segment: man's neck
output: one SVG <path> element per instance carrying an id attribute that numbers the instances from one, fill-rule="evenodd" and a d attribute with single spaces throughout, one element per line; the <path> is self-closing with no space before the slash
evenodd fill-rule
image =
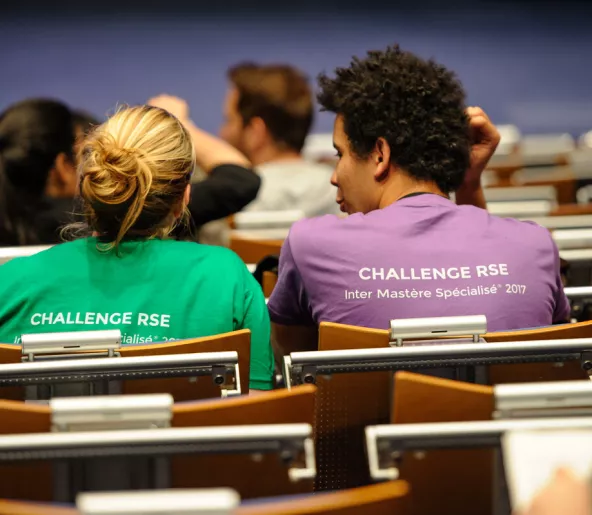
<path id="1" fill-rule="evenodd" d="M 293 150 L 281 149 L 274 147 L 267 147 L 269 148 L 264 148 L 254 153 L 250 156 L 250 160 L 254 166 L 262 165 L 270 162 L 289 161 L 302 159 L 302 156 L 297 152 Z"/>
<path id="2" fill-rule="evenodd" d="M 400 181 L 400 182 L 393 184 L 392 187 L 386 189 L 381 197 L 379 205 L 379 210 L 386 207 L 409 195 L 420 193 L 428 193 L 437 195 L 448 198 L 434 182 L 426 181 Z"/>

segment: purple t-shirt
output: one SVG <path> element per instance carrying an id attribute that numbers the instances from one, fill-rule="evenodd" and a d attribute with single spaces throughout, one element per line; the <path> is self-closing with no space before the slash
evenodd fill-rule
<path id="1" fill-rule="evenodd" d="M 548 231 L 536 224 L 491 216 L 487 211 L 471 206 L 459 206 L 433 193 L 405 198 L 383 209 L 366 214 L 355 214 L 343 219 L 331 216 L 303 220 L 293 225 L 281 251 L 278 282 L 268 304 L 272 321 L 283 325 L 311 325 L 326 321 L 387 330 L 390 319 L 485 314 L 489 331 L 538 327 L 569 319 L 569 305 L 561 284 L 558 251 Z"/>

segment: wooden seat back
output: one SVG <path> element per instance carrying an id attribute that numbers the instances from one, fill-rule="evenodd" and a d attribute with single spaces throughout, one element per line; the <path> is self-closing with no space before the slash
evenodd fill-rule
<path id="1" fill-rule="evenodd" d="M 24 463 L 0 463 L 0 498 L 15 499 L 25 499 L 35 501 L 49 501 L 53 499 L 52 469 L 51 462 L 28 462 Z M 12 434 L 44 433 L 49 432 L 51 423 L 49 406 L 45 405 L 30 404 L 19 401 L 0 400 L 0 435 Z"/>
<path id="2" fill-rule="evenodd" d="M 120 353 L 122 357 L 148 356 L 193 353 L 237 351 L 239 359 L 239 370 L 242 393 L 248 393 L 249 389 L 250 359 L 250 330 L 240 330 L 234 332 L 200 338 L 144 345 L 122 346 Z M 201 377 L 196 381 L 186 377 L 175 378 L 128 380 L 123 381 L 122 394 L 170 393 L 177 402 L 221 397 L 220 388 L 208 377 Z M 21 362 L 21 345 L 0 345 L 0 364 Z M 0 398 L 16 400 L 23 400 L 25 393 L 23 387 L 0 387 Z"/>
<path id="3" fill-rule="evenodd" d="M 507 383 L 535 382 L 558 381 L 585 379 L 589 376 L 582 368 L 579 361 L 556 362 L 492 365 L 488 367 L 488 383 L 493 385 Z M 592 338 L 592 321 L 578 323 L 557 325 L 542 328 L 516 331 L 489 333 L 483 337 L 487 342 L 528 341 L 579 338 Z"/>
<path id="4" fill-rule="evenodd" d="M 281 500 L 250 505 L 242 506 L 237 510 L 236 515 L 409 515 L 408 507 L 410 494 L 409 485 L 403 481 L 393 481 L 369 486 L 329 493 L 320 493 L 299 499 Z"/>
<path id="5" fill-rule="evenodd" d="M 279 255 L 284 239 L 268 240 L 263 240 L 244 238 L 232 235 L 230 239 L 230 249 L 234 251 L 246 264 L 256 264 L 264 258 L 270 255 Z"/>
<path id="6" fill-rule="evenodd" d="M 201 338 L 146 345 L 122 347 L 121 352 L 122 357 L 178 354 L 202 352 L 213 352 L 234 351 L 238 352 L 241 389 L 242 393 L 248 393 L 249 389 L 250 359 L 250 338 L 251 334 L 249 330 L 240 330 L 234 332 Z M 124 381 L 122 394 L 170 393 L 174 398 L 176 402 L 220 397 L 220 388 L 214 384 L 209 376 L 198 378 L 197 382 L 186 377 L 176 378 L 128 380 Z"/>
<path id="7" fill-rule="evenodd" d="M 391 376 L 390 372 L 371 372 L 367 373 L 336 374 L 329 378 L 317 376 L 316 444 L 317 462 L 317 480 L 314 488 L 319 491 L 352 488 L 369 484 L 371 481 L 366 460 L 364 442 L 364 430 L 367 425 L 387 423 L 389 418 Z M 377 330 L 330 323 L 322 323 L 319 328 L 319 350 L 337 350 L 386 347 L 389 341 L 388 331 Z"/>
<path id="8" fill-rule="evenodd" d="M 329 378 L 317 376 L 318 395 L 316 421 L 316 436 L 318 476 L 314 487 L 318 490 L 330 490 L 362 486 L 370 482 L 363 442 L 365 426 L 388 422 L 390 415 L 392 384 L 392 375 L 388 372 L 366 372 L 362 373 L 335 374 Z M 552 363 L 494 365 L 488 367 L 488 384 L 581 379 L 587 377 L 579 363 L 574 361 L 559 366 Z M 334 350 L 382 348 L 389 346 L 389 331 L 372 329 L 323 322 L 319 329 L 319 350 Z M 592 334 L 592 321 L 531 330 L 488 334 L 484 337 L 488 342 L 587 337 Z"/>
<path id="9" fill-rule="evenodd" d="M 278 279 L 278 275 L 270 271 L 264 271 L 263 274 L 263 282 L 262 287 L 265 298 L 269 298 L 271 295 L 277 283 Z"/>
<path id="10" fill-rule="evenodd" d="M 227 486 L 237 490 L 243 498 L 284 495 L 312 492 L 313 482 L 309 480 L 293 483 L 289 480 L 287 468 L 275 453 L 263 456 L 260 460 L 248 455 L 175 456 L 171 458 L 172 486 L 176 488 L 201 488 Z M 306 423 L 313 425 L 316 387 L 309 385 L 289 390 L 280 390 L 248 396 L 208 401 L 174 404 L 172 426 L 177 427 L 221 426 L 260 424 Z M 53 499 L 52 482 L 52 462 L 17 464 L 0 464 L 0 498 L 49 502 Z M 34 405 L 16 401 L 0 401 L 1 434 L 45 433 L 50 431 L 50 408 L 46 405 Z"/>
<path id="11" fill-rule="evenodd" d="M 22 359 L 22 354 L 21 345 L 9 344 L 0 344 L 0 364 L 5 364 L 20 363 Z M 8 387 L 0 387 L 0 399 L 21 400 L 25 398 L 25 388 L 20 386 L 10 386 Z"/>
<path id="12" fill-rule="evenodd" d="M 269 454 L 257 459 L 248 455 L 177 456 L 173 458 L 172 473 L 172 487 L 183 488 L 229 487 L 236 490 L 243 499 L 312 492 L 313 481 L 291 482 L 288 476 L 287 468 L 275 454 Z M 279 390 L 247 396 L 204 402 L 182 404 L 174 406 L 173 426 L 178 427 L 207 426 L 225 426 L 251 424 L 273 424 L 306 423 L 314 425 L 314 410 L 316 387 L 307 385 L 288 390 Z"/>
<path id="13" fill-rule="evenodd" d="M 312 495 L 297 499 L 277 500 L 240 506 L 233 514 L 237 515 L 396 515 L 408 515 L 409 487 L 405 481 L 394 481 L 351 490 L 316 495 Z M 81 515 L 77 508 L 59 506 L 51 504 L 42 504 L 18 501 L 0 500 L 0 515 Z"/>
<path id="14" fill-rule="evenodd" d="M 431 450 L 425 453 L 408 452 L 404 454 L 400 468 L 400 478 L 410 483 L 413 492 L 412 503 L 412 515 L 426 515 L 436 513 L 452 513 L 456 515 L 491 514 L 493 498 L 492 490 L 493 480 L 493 449 L 464 449 L 460 450 Z M 398 372 L 395 376 L 395 383 L 391 422 L 405 424 L 439 422 L 490 420 L 494 409 L 494 395 L 492 386 L 477 385 L 405 372 Z"/>

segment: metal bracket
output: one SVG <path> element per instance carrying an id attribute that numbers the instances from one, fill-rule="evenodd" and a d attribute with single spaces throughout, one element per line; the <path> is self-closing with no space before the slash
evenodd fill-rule
<path id="1" fill-rule="evenodd" d="M 316 463 L 314 443 L 312 438 L 306 438 L 303 443 L 304 465 L 303 467 L 290 466 L 288 473 L 289 477 L 292 482 L 297 482 L 303 480 L 315 479 L 316 475 Z M 290 460 L 291 462 L 295 459 L 293 455 Z"/>
<path id="2" fill-rule="evenodd" d="M 395 319 L 390 321 L 390 345 L 399 347 L 403 345 L 404 340 L 430 339 L 454 336 L 469 336 L 473 342 L 478 343 L 481 335 L 487 333 L 487 321 L 485 315 L 477 315 L 473 316 L 437 317 L 429 318 Z"/>
<path id="3" fill-rule="evenodd" d="M 382 442 L 378 443 L 376 432 L 372 426 L 366 428 L 366 439 L 367 455 L 370 472 L 370 476 L 377 481 L 389 481 L 399 479 L 399 470 L 396 466 L 395 459 L 401 454 L 389 452 L 390 448 L 388 442 Z M 391 459 L 386 461 L 384 457 L 387 452 Z"/>
<path id="4" fill-rule="evenodd" d="M 592 350 L 587 350 L 582 352 L 580 359 L 581 364 L 582 368 L 588 375 L 592 380 Z"/>
<path id="5" fill-rule="evenodd" d="M 50 400 L 52 431 L 57 432 L 67 432 L 162 428 L 169 427 L 172 417 L 173 397 L 169 394 L 156 394 L 152 395 L 135 395 L 59 398 Z"/>
<path id="6" fill-rule="evenodd" d="M 119 356 L 119 351 L 122 339 L 120 330 L 105 330 L 101 331 L 83 331 L 77 332 L 55 333 L 26 334 L 21 337 L 23 361 L 33 361 L 37 359 L 50 359 L 58 356 L 62 359 L 70 357 L 78 358 L 104 356 L 112 357 Z"/>
<path id="7" fill-rule="evenodd" d="M 316 384 L 317 369 L 316 365 L 291 366 L 291 361 L 286 361 L 290 358 L 286 356 L 284 363 L 285 369 L 288 371 L 285 374 L 286 380 L 290 387 L 296 384 Z"/>
<path id="8" fill-rule="evenodd" d="M 221 396 L 224 398 L 229 397 L 240 396 L 242 393 L 240 379 L 240 375 L 238 362 L 233 365 L 234 383 L 232 381 L 228 381 L 228 367 L 212 367 L 212 377 L 214 384 L 220 385 L 221 391 Z"/>

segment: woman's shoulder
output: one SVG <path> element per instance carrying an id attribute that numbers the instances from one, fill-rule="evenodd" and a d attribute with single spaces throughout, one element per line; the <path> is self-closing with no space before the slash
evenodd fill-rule
<path id="1" fill-rule="evenodd" d="M 52 260 L 62 263 L 66 255 L 78 253 L 84 244 L 84 239 L 75 241 L 53 245 L 45 245 L 10 247 L 0 248 L 0 263 L 5 262 L 0 268 L 0 270 L 6 271 L 24 267 L 42 265 Z"/>
<path id="2" fill-rule="evenodd" d="M 77 241 L 50 246 L 0 248 L 0 264 L 0 279 L 1 289 L 17 287 L 21 288 L 25 283 L 38 284 L 57 274 L 71 274 L 72 270 L 77 270 L 73 263 L 77 262 L 82 244 Z"/>
<path id="3" fill-rule="evenodd" d="M 181 261 L 193 261 L 193 260 L 217 262 L 221 265 L 231 265 L 244 266 L 242 261 L 235 252 L 225 247 L 210 245 L 187 241 L 164 240 L 162 243 L 169 253 L 173 254 Z"/>

